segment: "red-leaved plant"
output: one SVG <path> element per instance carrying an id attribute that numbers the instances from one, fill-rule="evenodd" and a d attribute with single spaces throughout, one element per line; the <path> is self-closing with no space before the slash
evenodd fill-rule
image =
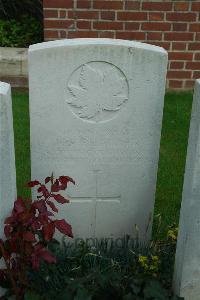
<path id="1" fill-rule="evenodd" d="M 10 216 L 5 221 L 4 233 L 6 237 L 6 241 L 0 240 L 0 252 L 5 262 L 5 268 L 0 270 L 0 281 L 10 282 L 12 293 L 15 294 L 17 300 L 23 299 L 25 288 L 28 284 L 27 273 L 27 268 L 31 267 L 34 269 L 38 270 L 42 260 L 48 263 L 56 263 L 56 258 L 51 254 L 47 248 L 47 244 L 53 237 L 56 229 L 65 235 L 72 238 L 73 237 L 71 225 L 67 223 L 64 219 L 61 220 L 55 219 L 55 213 L 58 213 L 58 209 L 55 204 L 56 202 L 62 204 L 70 202 L 58 192 L 66 190 L 67 186 L 69 182 L 75 184 L 73 179 L 67 176 L 61 176 L 57 179 L 53 179 L 53 175 L 45 179 L 45 185 L 36 180 L 28 183 L 27 186 L 31 188 L 37 187 L 38 194 L 37 199 L 33 201 L 29 199 L 24 201 L 20 196 L 14 203 L 14 207 Z M 49 190 L 46 185 L 51 185 Z"/>

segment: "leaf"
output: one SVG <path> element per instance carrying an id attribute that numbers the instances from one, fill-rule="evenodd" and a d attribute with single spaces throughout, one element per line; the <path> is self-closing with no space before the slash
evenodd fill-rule
<path id="1" fill-rule="evenodd" d="M 31 258 L 32 267 L 37 270 L 39 269 L 39 259 L 41 258 L 47 262 L 51 264 L 52 263 L 56 263 L 56 258 L 43 246 L 44 245 L 38 244 L 34 247 L 34 252 L 32 253 Z"/>
<path id="2" fill-rule="evenodd" d="M 61 293 L 60 292 L 56 298 L 56 300 L 74 300 L 73 292 L 69 290 L 69 287 L 68 287 L 64 289 L 63 289 Z"/>
<path id="3" fill-rule="evenodd" d="M 56 181 L 52 184 L 51 189 L 52 192 L 57 192 L 61 190 L 61 188 L 59 184 L 59 182 L 56 178 Z"/>
<path id="4" fill-rule="evenodd" d="M 86 93 L 85 89 L 82 88 L 82 87 L 75 85 L 71 83 L 68 85 L 68 89 L 70 93 L 72 96 L 71 98 L 67 99 L 67 103 L 68 103 L 75 107 L 79 108 L 84 106 L 88 102 L 83 102 L 83 99 L 85 99 Z"/>
<path id="5" fill-rule="evenodd" d="M 18 249 L 16 242 L 10 239 L 9 242 L 10 247 L 11 251 L 16 253 L 17 251 L 17 247 Z M 30 243 L 29 244 L 30 246 Z"/>
<path id="6" fill-rule="evenodd" d="M 71 177 L 67 176 L 60 176 L 59 179 L 59 181 L 62 183 L 60 184 L 67 185 L 68 182 L 70 182 L 74 184 L 75 186 L 75 182 Z"/>
<path id="7" fill-rule="evenodd" d="M 48 242 L 48 247 L 49 251 L 51 251 L 53 253 L 58 253 L 59 250 L 60 252 L 60 249 L 61 243 L 57 240 L 53 238 Z"/>
<path id="8" fill-rule="evenodd" d="M 22 198 L 20 196 L 14 203 L 14 211 L 18 214 L 23 213 L 26 209 L 26 207 Z"/>
<path id="9" fill-rule="evenodd" d="M 115 66 L 109 65 L 105 68 L 99 68 L 93 64 L 93 66 L 89 63 L 82 66 L 81 71 L 79 71 L 79 77 L 74 80 L 72 78 L 68 85 L 68 89 L 71 94 L 71 98 L 67 101 L 70 105 L 81 109 L 77 113 L 80 117 L 89 119 L 94 117 L 103 111 L 116 111 L 120 109 L 120 106 L 128 100 L 128 88 L 126 80 L 124 75 Z M 98 90 L 98 96 L 96 91 Z"/>
<path id="10" fill-rule="evenodd" d="M 115 70 L 115 68 L 111 68 L 109 71 L 105 72 L 104 85 L 104 90 L 107 91 L 102 98 L 102 106 L 104 110 L 113 111 L 117 111 L 124 102 L 128 100 L 128 96 L 126 90 L 127 84 L 125 78 L 121 77 Z M 112 78 L 112 80 L 109 79 Z"/>
<path id="11" fill-rule="evenodd" d="M 88 294 L 90 293 L 84 288 L 79 288 L 75 297 L 74 296 L 74 300 L 91 300 L 92 298 L 92 296 Z"/>
<path id="12" fill-rule="evenodd" d="M 152 298 L 158 300 L 164 300 L 168 299 L 168 291 L 162 287 L 160 283 L 159 282 L 155 280 L 150 280 L 152 281 L 147 282 L 145 286 L 143 291 L 145 299 Z"/>
<path id="13" fill-rule="evenodd" d="M 56 259 L 49 251 L 44 248 L 39 252 L 39 256 L 45 260 L 47 262 L 51 264 L 52 263 L 56 263 Z"/>
<path id="14" fill-rule="evenodd" d="M 124 296 L 123 295 L 123 300 L 133 300 L 136 298 L 130 293 L 128 294 Z"/>
<path id="15" fill-rule="evenodd" d="M 0 248 L 0 260 L 2 257 L 2 250 Z M 0 275 L 1 273 L 1 268 L 0 270 Z M 2 246 L 3 246 L 3 245 L 2 244 Z M 1 281 L 0 280 L 0 282 L 1 282 Z"/>
<path id="16" fill-rule="evenodd" d="M 46 213 L 47 211 L 47 209 L 46 204 L 44 200 L 39 200 L 34 202 L 34 207 L 38 209 L 40 213 Z"/>
<path id="17" fill-rule="evenodd" d="M 10 225 L 6 225 L 4 228 L 4 233 L 7 238 L 9 237 L 11 232 L 12 232 L 12 227 Z"/>
<path id="18" fill-rule="evenodd" d="M 54 214 L 52 212 L 48 211 L 47 211 L 46 215 L 49 216 L 54 216 Z"/>
<path id="19" fill-rule="evenodd" d="M 101 109 L 99 105 L 100 104 L 95 101 L 96 100 L 94 94 L 95 96 L 97 89 L 99 92 L 99 89 L 102 83 L 103 78 L 103 74 L 99 71 L 86 64 L 87 65 L 83 65 L 80 74 L 79 81 L 74 83 L 72 82 L 69 83 L 68 88 L 72 96 L 72 98 L 68 100 L 68 103 L 75 107 L 80 108 L 80 111 L 77 113 L 81 116 L 79 117 L 87 118 L 91 118 L 95 116 Z"/>
<path id="20" fill-rule="evenodd" d="M 83 107 L 82 108 L 79 112 L 80 113 L 78 113 L 80 117 L 90 119 L 96 116 L 101 110 L 100 106 L 95 102 L 92 103 L 87 106 Z"/>
<path id="21" fill-rule="evenodd" d="M 72 229 L 71 225 L 67 223 L 64 219 L 60 220 L 55 220 L 54 223 L 56 227 L 59 231 L 65 235 L 70 236 L 68 237 L 73 237 L 72 230 Z"/>
<path id="22" fill-rule="evenodd" d="M 40 296 L 31 291 L 26 291 L 24 296 L 24 300 L 43 300 L 43 297 Z"/>
<path id="23" fill-rule="evenodd" d="M 0 270 L 0 286 L 1 288 L 10 289 L 10 282 L 7 277 L 6 274 L 7 273 L 3 270 Z M 6 297 L 6 293 L 3 295 Z M 7 299 L 8 298 L 3 298 L 3 299 Z M 3 290 L 2 291 L 3 293 Z"/>
<path id="24" fill-rule="evenodd" d="M 16 219 L 12 216 L 8 217 L 5 219 L 4 224 L 12 224 L 15 220 Z"/>
<path id="25" fill-rule="evenodd" d="M 49 220 L 48 215 L 47 213 L 42 214 L 41 212 L 39 216 L 38 215 L 38 220 L 42 225 L 46 225 L 47 224 Z"/>
<path id="26" fill-rule="evenodd" d="M 57 202 L 62 204 L 67 203 L 69 203 L 69 200 L 64 198 L 64 197 L 59 194 L 55 194 L 51 196 L 57 201 Z"/>
<path id="27" fill-rule="evenodd" d="M 41 185 L 38 189 L 38 192 L 43 194 L 45 196 L 43 197 L 48 197 L 49 196 L 49 192 L 45 185 Z"/>
<path id="28" fill-rule="evenodd" d="M 17 224 L 19 221 L 23 222 L 23 224 L 28 223 L 30 224 L 32 221 L 33 215 L 30 211 L 26 210 L 24 213 L 19 215 L 17 220 L 16 221 Z"/>
<path id="29" fill-rule="evenodd" d="M 57 208 L 52 201 L 47 200 L 46 202 L 50 207 L 53 211 L 58 213 L 58 209 Z"/>
<path id="30" fill-rule="evenodd" d="M 79 82 L 80 86 L 87 91 L 93 92 L 97 93 L 96 92 L 103 80 L 103 74 L 99 69 L 91 67 L 92 66 L 88 64 L 84 64 L 86 65 L 83 65 L 80 75 Z"/>
<path id="31" fill-rule="evenodd" d="M 51 240 L 52 239 L 55 232 L 55 227 L 54 222 L 50 222 L 52 223 L 49 223 L 43 227 L 43 232 L 45 241 L 47 242 Z"/>
<path id="32" fill-rule="evenodd" d="M 32 254 L 31 257 L 30 261 L 31 259 L 32 268 L 36 270 L 39 270 L 39 257 L 36 255 Z"/>
<path id="33" fill-rule="evenodd" d="M 45 180 L 45 184 L 47 184 L 51 179 L 51 177 L 46 177 Z"/>
<path id="34" fill-rule="evenodd" d="M 39 181 L 35 180 L 36 181 L 32 181 L 28 182 L 26 186 L 31 188 L 37 186 L 35 185 L 39 185 L 41 183 Z"/>
<path id="35" fill-rule="evenodd" d="M 24 232 L 23 235 L 23 239 L 26 241 L 31 242 L 35 242 L 36 241 L 35 236 L 32 232 L 28 231 L 26 232 Z"/>
<path id="36" fill-rule="evenodd" d="M 34 247 L 34 245 L 33 244 L 29 242 L 25 242 L 24 245 L 24 252 L 26 256 L 30 257 L 33 251 Z"/>
<path id="37" fill-rule="evenodd" d="M 134 295 L 138 295 L 139 294 L 141 290 L 141 286 L 135 285 L 136 284 L 131 284 L 131 288 L 134 294 Z"/>
<path id="38" fill-rule="evenodd" d="M 31 223 L 31 227 L 33 230 L 34 231 L 38 230 L 39 228 L 40 230 L 41 225 L 40 224 L 37 220 L 33 220 Z"/>

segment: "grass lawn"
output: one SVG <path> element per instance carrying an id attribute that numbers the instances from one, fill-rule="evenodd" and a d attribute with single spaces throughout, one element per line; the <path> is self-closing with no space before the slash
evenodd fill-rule
<path id="1" fill-rule="evenodd" d="M 160 150 L 160 155 L 157 181 L 157 185 L 155 209 L 155 214 L 161 214 L 162 220 L 161 232 L 163 233 L 166 230 L 167 226 L 173 223 L 178 223 L 179 214 L 182 194 L 182 190 L 184 175 L 185 163 L 189 130 L 192 101 L 192 93 L 167 93 L 165 99 L 162 132 Z"/>
<path id="2" fill-rule="evenodd" d="M 161 214 L 162 218 L 162 233 L 166 227 L 174 222 L 178 223 L 184 172 L 188 135 L 190 117 L 192 100 L 192 93 L 168 93 L 165 98 L 165 102 L 163 122 L 158 175 L 157 189 L 156 196 L 155 215 Z M 18 195 L 29 196 L 29 191 L 23 186 L 30 178 L 30 154 L 29 145 L 30 141 L 29 132 L 29 120 L 28 97 L 27 93 L 15 93 L 13 99 L 13 110 L 14 126 L 15 142 L 16 158 L 17 180 Z"/>
<path id="3" fill-rule="evenodd" d="M 16 161 L 17 183 L 17 187 L 18 195 L 26 197 L 30 195 L 30 191 L 23 186 L 30 180 L 30 136 L 29 127 L 30 129 L 29 122 L 29 110 L 28 93 L 15 93 L 13 96 L 13 115 L 14 129 L 15 145 Z"/>

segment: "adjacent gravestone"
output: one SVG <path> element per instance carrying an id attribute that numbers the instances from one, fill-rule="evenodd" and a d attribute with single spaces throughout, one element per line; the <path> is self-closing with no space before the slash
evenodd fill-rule
<path id="1" fill-rule="evenodd" d="M 1 213 L 0 218 L 0 236 L 3 237 L 3 225 L 4 220 L 10 213 L 12 209 L 15 200 L 16 194 L 16 176 L 15 163 L 14 140 L 13 127 L 12 108 L 12 104 L 10 86 L 9 84 L 0 81 L 0 209 Z"/>
<path id="2" fill-rule="evenodd" d="M 14 202 L 16 195 L 16 177 L 15 164 L 14 141 L 13 129 L 12 106 L 10 85 L 4 82 L 0 82 L 0 213 L 0 238 L 4 238 L 4 226 L 3 226 L 5 218 L 9 215 L 13 207 Z M 3 295 L 6 291 L 0 287 L 0 295 Z M 0 261 L 0 269 L 3 265 L 4 268 L 4 263 L 2 259 Z"/>
<path id="3" fill-rule="evenodd" d="M 176 254 L 174 280 L 174 284 L 175 292 L 183 297 L 187 300 L 193 299 L 198 300 L 200 299 L 200 225 L 200 79 L 196 81 L 191 120 L 186 167 L 184 182 L 182 202 L 179 229 L 179 233 Z"/>
<path id="4" fill-rule="evenodd" d="M 61 209 L 60 217 L 65 218 L 72 224 L 73 231 L 76 237 L 119 237 L 125 234 L 133 235 L 135 223 L 139 226 L 140 236 L 144 237 L 148 228 L 151 228 L 151 220 L 153 212 L 162 117 L 167 63 L 167 55 L 165 50 L 160 47 L 129 41 L 106 39 L 74 39 L 72 40 L 62 40 L 32 45 L 29 50 L 30 123 L 31 131 L 31 151 L 32 179 L 42 179 L 54 172 L 55 175 L 68 175 L 74 178 L 77 186 L 69 186 L 68 194 L 72 202 Z"/>

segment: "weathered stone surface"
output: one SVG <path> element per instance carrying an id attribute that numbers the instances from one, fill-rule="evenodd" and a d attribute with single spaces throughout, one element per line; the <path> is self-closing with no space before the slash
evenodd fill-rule
<path id="1" fill-rule="evenodd" d="M 14 140 L 13 128 L 12 107 L 11 94 L 10 89 L 10 85 L 6 83 L 0 82 L 0 212 L 1 210 L 0 219 L 0 236 L 3 237 L 3 224 L 4 220 L 10 213 L 13 206 L 16 195 L 16 176 L 15 163 Z"/>
<path id="2" fill-rule="evenodd" d="M 10 84 L 11 84 L 12 87 L 21 88 L 25 88 L 29 85 L 27 84 L 28 78 L 28 67 L 27 63 L 28 57 L 28 50 L 25 48 L 16 48 L 4 47 L 0 47 L 0 81 L 6 82 Z"/>
<path id="3" fill-rule="evenodd" d="M 153 211 L 162 116 L 167 62 L 167 53 L 161 48 L 145 44 L 129 41 L 105 39 L 74 39 L 44 43 L 31 46 L 29 50 L 30 107 L 32 179 L 40 179 L 50 175 L 53 171 L 55 175 L 68 175 L 74 178 L 77 186 L 69 186 L 68 195 L 72 202 L 61 209 L 60 218 L 65 218 L 71 223 L 76 237 L 118 237 L 124 234 L 134 234 L 134 223 L 139 226 L 141 237 L 145 236 Z"/>
<path id="4" fill-rule="evenodd" d="M 0 238 L 4 238 L 4 222 L 5 218 L 9 215 L 13 207 L 14 202 L 16 195 L 16 177 L 15 164 L 14 141 L 13 129 L 12 108 L 12 103 L 11 98 L 10 85 L 4 82 L 0 82 L 0 213 Z M 3 295 L 5 290 L 0 287 L 0 295 Z M 0 263 L 0 267 L 5 266 L 3 261 L 1 258 Z"/>
<path id="5" fill-rule="evenodd" d="M 27 56 L 27 49 L 25 48 L 14 48 L 4 47 L 0 47 L 0 76 L 26 76 L 28 75 Z"/>
<path id="6" fill-rule="evenodd" d="M 182 201 L 180 219 L 179 228 L 179 232 L 176 255 L 174 279 L 174 284 L 175 292 L 183 297 L 187 300 L 200 300 L 200 200 L 200 127 L 200 79 L 196 81 L 191 120 L 187 156 L 184 183 Z"/>

